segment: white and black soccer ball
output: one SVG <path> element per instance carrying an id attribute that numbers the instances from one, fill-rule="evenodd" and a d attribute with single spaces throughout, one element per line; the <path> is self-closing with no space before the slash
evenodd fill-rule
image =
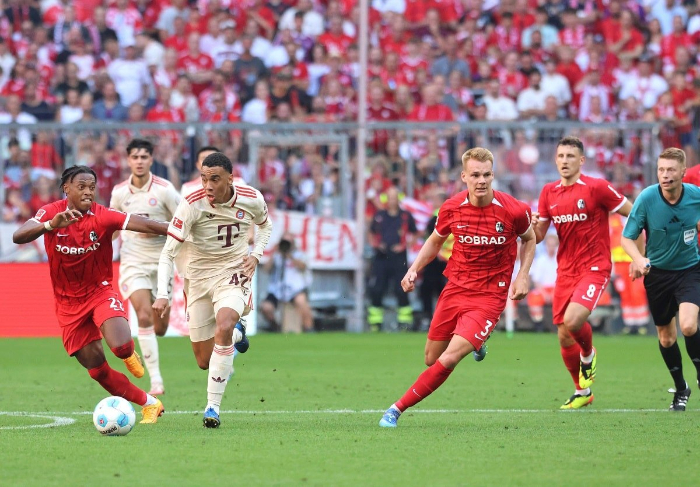
<path id="1" fill-rule="evenodd" d="M 121 397 L 116 396 L 112 396 L 104 399 L 97 404 L 93 414 L 93 422 L 98 432 L 105 436 L 125 436 L 133 429 L 136 419 L 136 415 L 133 407 L 130 402 Z"/>

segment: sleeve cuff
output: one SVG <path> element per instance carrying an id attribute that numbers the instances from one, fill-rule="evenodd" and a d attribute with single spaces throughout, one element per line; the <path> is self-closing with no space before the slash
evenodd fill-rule
<path id="1" fill-rule="evenodd" d="M 614 213 L 618 211 L 627 201 L 627 197 L 624 197 L 622 201 L 618 206 L 611 210 L 611 213 Z"/>
<path id="2" fill-rule="evenodd" d="M 447 235 L 443 235 L 438 232 L 436 228 L 434 231 L 435 235 L 436 233 L 439 237 L 443 238 L 447 238 L 449 236 L 449 232 Z"/>
<path id="3" fill-rule="evenodd" d="M 126 217 L 124 222 L 122 226 L 122 230 L 126 230 L 129 222 L 131 214 L 130 213 L 126 213 Z"/>
<path id="4" fill-rule="evenodd" d="M 179 242 L 183 243 L 185 241 L 182 239 L 170 232 L 167 232 L 167 235 L 173 238 Z"/>

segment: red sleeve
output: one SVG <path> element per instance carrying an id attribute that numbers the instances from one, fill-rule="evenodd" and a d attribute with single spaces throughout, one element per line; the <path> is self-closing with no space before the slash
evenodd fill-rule
<path id="1" fill-rule="evenodd" d="M 449 206 L 445 203 L 439 210 L 435 225 L 435 231 L 442 237 L 446 237 L 451 234 L 450 223 L 450 214 L 451 212 Z"/>
<path id="2" fill-rule="evenodd" d="M 539 218 L 543 220 L 551 220 L 551 215 L 549 214 L 548 199 L 548 188 L 549 187 L 545 186 L 542 191 L 539 198 L 538 206 Z"/>
<path id="3" fill-rule="evenodd" d="M 99 213 L 100 223 L 108 232 L 112 232 L 120 230 L 125 230 L 129 220 L 130 215 L 112 208 L 106 208 L 99 206 Z"/>
<path id="4" fill-rule="evenodd" d="M 30 220 L 36 221 L 38 223 L 43 223 L 52 219 L 59 211 L 56 203 L 51 203 L 41 207 L 37 212 Z"/>
<path id="5" fill-rule="evenodd" d="M 514 229 L 518 235 L 522 235 L 526 233 L 531 224 L 531 210 L 529 206 L 523 202 L 517 201 L 516 211 L 514 213 L 513 217 Z"/>
<path id="6" fill-rule="evenodd" d="M 597 196 L 599 204 L 609 212 L 617 211 L 626 201 L 626 197 L 613 188 L 612 185 L 605 180 L 599 180 L 596 186 Z"/>

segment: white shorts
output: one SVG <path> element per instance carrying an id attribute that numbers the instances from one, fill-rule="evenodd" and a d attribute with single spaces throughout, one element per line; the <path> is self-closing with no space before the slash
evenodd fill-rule
<path id="1" fill-rule="evenodd" d="M 239 317 L 245 316 L 251 311 L 252 297 L 249 281 L 245 286 L 232 283 L 231 273 L 204 279 L 194 280 L 190 279 L 184 279 L 184 291 L 186 299 L 186 320 L 189 330 L 189 337 L 192 342 L 199 342 L 208 340 L 214 337 L 216 328 L 216 316 L 221 308 L 229 308 L 238 313 Z"/>
<path id="2" fill-rule="evenodd" d="M 158 263 L 129 264 L 121 263 L 119 271 L 119 288 L 124 299 L 127 300 L 133 292 L 143 289 L 151 290 L 151 294 L 154 300 L 157 289 L 157 285 Z M 168 296 L 172 299 L 173 278 L 171 275 L 168 288 Z"/>

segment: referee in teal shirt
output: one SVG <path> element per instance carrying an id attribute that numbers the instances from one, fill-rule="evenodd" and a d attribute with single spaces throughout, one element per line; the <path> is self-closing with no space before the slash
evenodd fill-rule
<path id="1" fill-rule="evenodd" d="M 676 316 L 677 312 L 681 331 L 684 336 L 687 353 L 696 367 L 700 387 L 700 335 L 697 324 L 700 301 L 700 256 L 698 252 L 698 229 L 700 225 L 700 187 L 681 183 L 686 171 L 686 157 L 683 150 L 676 148 L 667 148 L 661 153 L 657 162 L 657 172 L 659 183 L 643 190 L 635 202 L 623 232 L 622 247 L 633 260 L 630 269 L 631 278 L 646 276 L 644 282 L 651 313 L 657 328 L 661 354 L 675 383 L 674 398 L 669 410 L 676 411 L 685 411 L 691 391 L 683 376 L 681 351 L 677 343 Z M 646 232 L 646 258 L 641 254 L 636 242 L 642 231 Z"/>

